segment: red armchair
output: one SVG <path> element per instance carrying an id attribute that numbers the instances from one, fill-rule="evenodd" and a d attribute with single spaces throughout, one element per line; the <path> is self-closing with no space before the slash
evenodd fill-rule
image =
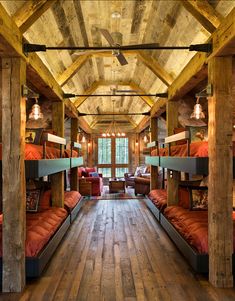
<path id="1" fill-rule="evenodd" d="M 96 174 L 98 175 L 94 174 L 97 173 L 95 168 L 87 168 L 81 167 L 79 168 L 78 169 L 78 177 L 80 178 L 84 177 L 88 183 L 91 183 L 91 195 L 94 196 L 100 196 L 103 190 L 103 181 L 102 174 Z"/>

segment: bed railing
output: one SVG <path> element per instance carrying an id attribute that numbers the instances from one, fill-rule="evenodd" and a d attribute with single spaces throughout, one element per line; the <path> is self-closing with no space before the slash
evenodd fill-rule
<path id="1" fill-rule="evenodd" d="M 78 153 L 78 157 L 80 155 L 80 151 L 82 148 L 81 144 L 76 142 L 71 142 L 71 159 L 73 157 L 72 154 L 73 150 L 76 148 Z"/>
<path id="2" fill-rule="evenodd" d="M 60 148 L 60 158 L 62 158 L 62 146 L 65 146 L 66 144 L 66 139 L 49 133 L 45 133 L 44 135 L 43 133 L 43 159 L 46 159 L 46 144 L 47 142 L 51 142 L 57 144 L 59 144 Z"/>
<path id="3" fill-rule="evenodd" d="M 170 157 L 171 153 L 171 144 L 178 141 L 185 140 L 187 141 L 187 155 L 190 156 L 190 145 L 191 141 L 190 132 L 188 131 L 184 131 L 177 134 L 172 135 L 165 138 L 165 144 L 168 144 L 168 154 Z"/>
<path id="4" fill-rule="evenodd" d="M 159 153 L 159 148 L 160 144 L 162 144 L 164 148 L 165 139 L 158 139 L 160 140 L 153 141 L 147 144 L 147 148 L 150 148 L 150 157 L 151 155 L 152 151 L 155 147 L 156 148 L 158 153 Z"/>

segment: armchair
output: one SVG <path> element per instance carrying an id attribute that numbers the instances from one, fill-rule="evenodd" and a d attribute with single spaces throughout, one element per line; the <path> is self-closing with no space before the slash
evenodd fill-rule
<path id="1" fill-rule="evenodd" d="M 87 168 L 81 167 L 79 168 L 78 169 L 78 174 L 79 180 L 83 178 L 86 180 L 83 184 L 84 186 L 87 182 L 87 185 L 91 185 L 91 195 L 94 196 L 100 196 L 103 190 L 103 179 L 102 174 L 99 174 L 97 173 L 95 168 Z"/>
<path id="2" fill-rule="evenodd" d="M 135 178 L 137 177 L 149 175 L 147 172 L 149 172 L 149 167 L 147 166 L 140 166 L 136 167 L 136 169 L 134 173 L 125 173 L 124 175 L 125 181 L 125 185 L 126 187 L 130 186 L 135 187 Z"/>

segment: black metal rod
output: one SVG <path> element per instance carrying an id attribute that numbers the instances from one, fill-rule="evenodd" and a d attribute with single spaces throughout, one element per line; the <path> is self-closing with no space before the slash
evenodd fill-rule
<path id="1" fill-rule="evenodd" d="M 133 46 L 129 45 L 131 46 L 93 46 L 89 47 L 77 46 L 46 46 L 46 50 L 150 50 L 148 49 L 157 50 L 183 50 L 187 49 L 186 50 L 190 48 L 190 46 L 151 46 L 137 45 Z"/>
<path id="2" fill-rule="evenodd" d="M 135 94 L 134 95 L 132 91 L 131 93 L 133 94 L 90 94 L 91 95 L 83 94 L 75 94 L 65 93 L 63 97 L 65 98 L 82 97 L 112 97 L 129 96 L 136 96 L 143 97 L 141 96 L 156 97 L 161 97 L 166 98 L 168 96 L 167 93 L 163 93 L 149 94 Z M 127 91 L 126 93 L 128 93 Z"/>
<path id="3" fill-rule="evenodd" d="M 115 114 L 111 113 L 112 114 L 106 113 L 85 113 L 79 112 L 78 115 L 81 116 L 124 116 L 133 115 L 131 116 L 136 115 L 149 115 L 150 113 L 151 112 L 135 113 L 113 113 Z"/>

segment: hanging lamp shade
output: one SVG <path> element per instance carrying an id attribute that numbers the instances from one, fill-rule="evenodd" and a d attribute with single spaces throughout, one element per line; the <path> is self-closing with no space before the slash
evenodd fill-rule
<path id="1" fill-rule="evenodd" d="M 29 119 L 34 120 L 42 119 L 43 117 L 43 112 L 42 114 L 41 109 L 38 103 L 38 99 L 35 99 L 35 103 L 32 107 L 31 113 L 29 115 Z"/>
<path id="2" fill-rule="evenodd" d="M 194 104 L 194 109 L 190 117 L 191 118 L 200 119 L 204 119 L 205 117 L 205 115 L 202 109 L 202 107 L 200 103 L 199 102 L 199 98 L 198 96 L 195 106 Z"/>

